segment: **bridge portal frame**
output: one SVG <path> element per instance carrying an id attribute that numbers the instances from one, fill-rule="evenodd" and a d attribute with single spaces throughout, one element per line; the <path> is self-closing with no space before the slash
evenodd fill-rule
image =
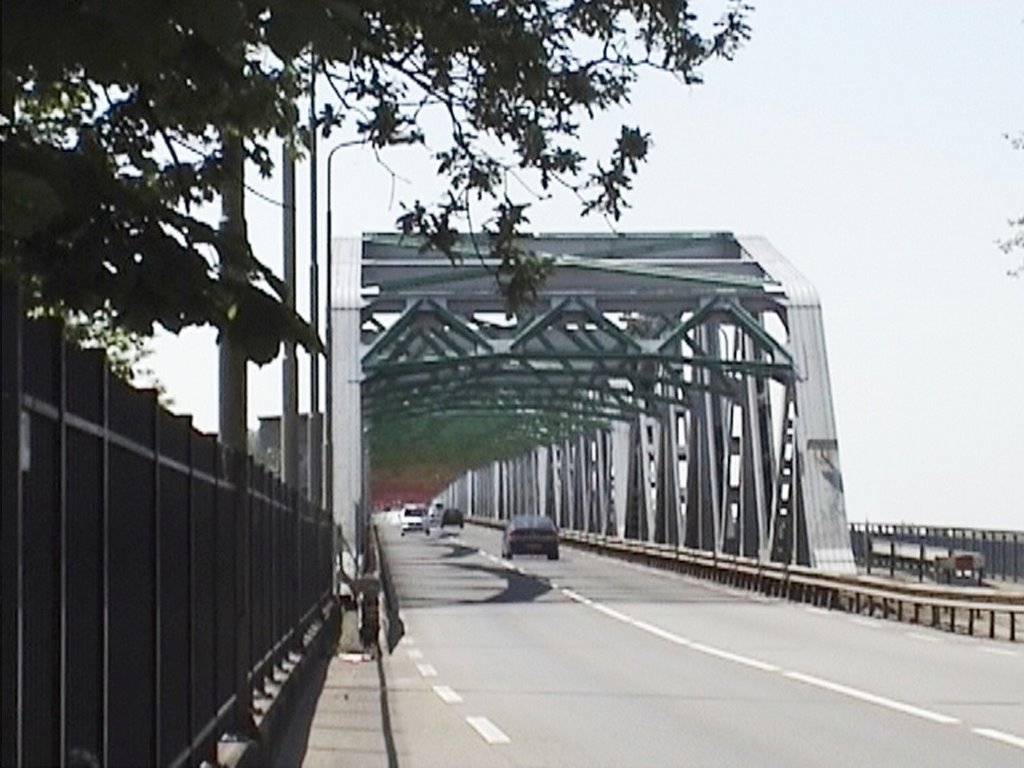
<path id="1" fill-rule="evenodd" d="M 500 320 L 507 306 L 493 279 L 497 265 L 468 238 L 457 245 L 458 267 L 411 239 L 379 234 L 333 243 L 334 272 L 345 283 L 332 288 L 334 508 L 341 531 L 358 533 L 367 504 L 366 443 L 386 430 L 406 432 L 413 423 L 444 424 L 503 415 L 502 436 L 515 451 L 503 451 L 499 440 L 467 453 L 462 473 L 438 497 L 475 515 L 502 518 L 525 506 L 550 514 L 561 526 L 811 565 L 840 573 L 854 570 L 848 534 L 820 302 L 811 284 L 764 239 L 717 232 L 619 235 L 543 234 L 522 244 L 552 269 L 534 304 Z"/>

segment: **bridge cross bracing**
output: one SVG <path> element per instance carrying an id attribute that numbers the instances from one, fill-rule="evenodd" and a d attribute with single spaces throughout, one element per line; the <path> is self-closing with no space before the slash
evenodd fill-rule
<path id="1" fill-rule="evenodd" d="M 521 240 L 522 250 L 547 263 L 551 272 L 533 302 L 509 314 L 494 277 L 496 263 L 471 236 L 457 242 L 458 266 L 413 238 L 373 233 L 332 243 L 334 282 L 331 300 L 333 495 L 335 514 L 347 540 L 357 542 L 371 495 L 380 501 L 387 481 L 415 479 L 430 494 L 473 515 L 503 518 L 523 509 L 551 515 L 562 527 L 853 572 L 820 304 L 813 287 L 764 238 L 718 233 L 548 234 Z"/>

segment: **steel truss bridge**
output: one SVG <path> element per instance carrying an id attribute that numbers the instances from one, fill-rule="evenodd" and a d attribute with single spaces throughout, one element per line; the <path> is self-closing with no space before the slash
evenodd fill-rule
<path id="1" fill-rule="evenodd" d="M 331 431 L 334 514 L 347 540 L 359 540 L 371 480 L 390 473 L 413 473 L 447 504 L 477 516 L 503 518 L 524 509 L 550 515 L 562 527 L 847 572 L 854 570 L 845 509 L 820 303 L 812 285 L 763 238 L 719 233 L 609 235 L 551 234 L 522 240 L 523 251 L 547 263 L 550 274 L 533 303 L 509 315 L 494 276 L 497 265 L 470 236 L 456 243 L 458 264 L 410 239 L 386 233 L 333 241 L 331 312 Z"/>

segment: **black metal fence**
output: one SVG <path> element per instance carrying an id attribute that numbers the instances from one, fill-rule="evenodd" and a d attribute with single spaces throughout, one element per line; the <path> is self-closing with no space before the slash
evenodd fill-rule
<path id="1" fill-rule="evenodd" d="M 953 527 L 924 526 L 905 524 L 881 524 L 851 523 L 850 528 L 851 542 L 856 562 L 860 564 L 865 563 L 865 554 L 870 551 L 871 541 L 881 539 L 901 544 L 911 544 L 945 549 L 949 551 L 964 551 L 981 553 L 985 558 L 984 572 L 986 577 L 1013 582 L 1024 581 L 1024 531 L 993 530 Z"/>
<path id="2" fill-rule="evenodd" d="M 215 758 L 218 739 L 251 721 L 252 696 L 299 645 L 311 621 L 318 620 L 331 597 L 333 529 L 328 517 L 247 459 L 242 472 L 245 495 L 237 497 L 228 464 L 233 458 L 214 438 L 192 429 L 190 417 L 176 417 L 160 407 L 153 392 L 132 389 L 109 374 L 102 353 L 81 351 L 64 344 L 57 324 L 21 321 L 15 298 L 5 286 L 3 301 L 2 430 L 2 765 L 195 765 Z"/>

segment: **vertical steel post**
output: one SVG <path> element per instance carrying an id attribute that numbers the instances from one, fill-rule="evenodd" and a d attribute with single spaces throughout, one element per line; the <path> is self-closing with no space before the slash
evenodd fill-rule
<path id="1" fill-rule="evenodd" d="M 327 352 L 325 359 L 325 416 L 323 446 L 324 452 L 323 470 L 324 474 L 324 486 L 323 503 L 329 510 L 333 509 L 333 439 L 332 430 L 333 386 L 332 316 L 333 244 L 332 175 L 332 163 L 335 152 L 343 145 L 338 144 L 328 154 L 327 166 L 326 237 L 326 264 L 325 348 Z"/>
<path id="2" fill-rule="evenodd" d="M 67 733 L 68 719 L 68 609 L 68 539 L 67 502 L 68 469 L 67 452 L 67 347 L 62 334 L 56 343 L 59 361 L 55 374 L 57 378 L 55 389 L 58 397 L 57 450 L 58 473 L 57 482 L 59 553 L 59 649 L 59 690 L 58 759 L 65 760 L 68 753 Z"/>
<path id="3" fill-rule="evenodd" d="M 150 406 L 150 415 L 152 427 L 153 494 L 152 498 L 153 512 L 153 535 L 152 546 L 153 568 L 153 598 L 152 602 L 154 647 L 153 652 L 153 690 L 154 694 L 153 731 L 154 763 L 158 765 L 161 761 L 162 719 L 161 638 L 162 625 L 161 618 L 162 594 L 161 573 L 161 545 L 162 510 L 160 488 L 160 471 L 161 455 L 160 432 L 160 407 L 155 393 L 151 393 Z"/>
<path id="4" fill-rule="evenodd" d="M 235 521 L 234 539 L 235 553 L 235 604 L 234 609 L 235 657 L 234 683 L 235 691 L 234 726 L 238 734 L 251 735 L 256 732 L 251 713 L 251 690 L 248 680 L 249 636 L 249 522 L 246 506 L 247 398 L 245 353 L 229 330 L 221 342 L 219 358 L 220 388 L 220 439 L 228 450 L 229 481 L 232 485 L 232 504 Z M 244 212 L 244 152 L 241 137 L 224 137 L 224 152 L 227 183 L 222 195 L 222 229 L 230 238 L 229 250 L 224 254 L 222 268 L 226 276 L 233 274 L 240 279 L 242 270 L 241 256 L 247 246 Z"/>
<path id="5" fill-rule="evenodd" d="M 187 504 L 186 508 L 188 565 L 187 573 L 188 617 L 188 672 L 187 691 L 188 713 L 187 718 L 189 739 L 188 760 L 189 764 L 196 762 L 193 749 L 197 706 L 196 679 L 197 650 L 195 640 L 197 621 L 197 607 L 196 548 L 197 538 L 195 528 L 196 524 L 195 493 L 196 495 L 195 440 L 196 435 L 189 416 L 187 448 Z"/>
<path id="6" fill-rule="evenodd" d="M 22 322 L 19 285 L 5 275 L 2 281 L 2 346 L 4 363 L 0 368 L 0 407 L 2 414 L 0 434 L 0 495 L 3 508 L 0 565 L 2 571 L 3 599 L 0 603 L 3 630 L 0 640 L 2 647 L 2 688 L 0 694 L 3 727 L 0 733 L 0 762 L 6 765 L 22 765 L 24 761 L 22 691 L 24 682 L 22 665 L 23 651 L 23 463 L 27 458 L 24 449 L 27 435 L 23 433 L 22 398 L 23 365 L 22 352 Z"/>
<path id="7" fill-rule="evenodd" d="M 282 413 L 280 443 L 280 475 L 286 484 L 299 487 L 298 382 L 296 347 L 295 341 L 285 341 L 284 346 L 284 356 L 282 370 Z M 286 307 L 294 311 L 296 303 L 296 211 L 295 162 L 286 143 L 282 148 L 283 186 L 283 257 Z"/>
<path id="8" fill-rule="evenodd" d="M 317 60 L 315 54 L 311 56 L 311 77 L 309 94 L 310 158 L 310 324 L 319 337 L 319 277 L 318 254 L 318 186 L 317 165 L 318 161 L 316 136 L 317 128 L 315 85 Z M 319 375 L 320 353 L 314 350 L 310 354 L 310 414 L 307 435 L 308 448 L 307 455 L 307 465 L 309 496 L 316 506 L 322 506 L 322 443 L 320 418 Z"/>

